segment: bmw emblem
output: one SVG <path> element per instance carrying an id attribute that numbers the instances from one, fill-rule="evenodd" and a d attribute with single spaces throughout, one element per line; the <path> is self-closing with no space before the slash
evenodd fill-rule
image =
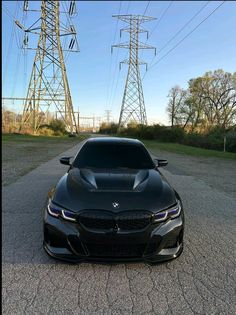
<path id="1" fill-rule="evenodd" d="M 119 203 L 115 202 L 112 203 L 113 208 L 119 208 Z"/>

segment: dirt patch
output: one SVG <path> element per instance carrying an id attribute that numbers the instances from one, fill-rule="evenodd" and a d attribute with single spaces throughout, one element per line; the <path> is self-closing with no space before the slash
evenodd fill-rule
<path id="1" fill-rule="evenodd" d="M 11 136 L 3 137 L 2 146 L 2 185 L 5 186 L 10 184 L 15 181 L 19 178 L 38 166 L 42 163 L 47 161 L 58 155 L 71 147 L 75 146 L 75 145 L 86 137 L 66 138 L 68 137 L 58 138 L 50 138 L 18 136 Z"/>

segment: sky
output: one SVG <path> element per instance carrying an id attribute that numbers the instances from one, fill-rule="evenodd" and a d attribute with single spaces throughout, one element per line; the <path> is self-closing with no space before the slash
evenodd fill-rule
<path id="1" fill-rule="evenodd" d="M 94 115 L 103 119 L 105 115 L 105 110 L 111 110 L 112 121 L 118 122 L 128 68 L 125 64 L 119 71 L 119 62 L 127 57 L 127 50 L 115 48 L 111 55 L 111 45 L 128 41 L 129 34 L 124 32 L 120 38 L 119 30 L 127 25 L 123 22 L 111 16 L 117 14 L 144 14 L 158 19 L 143 24 L 144 28 L 151 31 L 147 44 L 157 47 L 157 56 L 150 50 L 140 51 L 140 58 L 148 62 L 150 69 L 145 73 L 145 67 L 140 68 L 141 73 L 146 75 L 143 80 L 143 89 L 148 122 L 150 124 L 155 123 L 168 124 L 168 117 L 166 111 L 169 90 L 176 85 L 187 88 L 188 80 L 202 75 L 207 71 L 221 69 L 230 72 L 236 72 L 236 2 L 227 1 L 194 31 L 169 53 L 168 52 L 177 44 L 214 10 L 223 1 L 76 1 L 78 15 L 73 19 L 77 32 L 77 37 L 80 49 L 80 53 L 71 53 L 66 63 L 67 73 L 72 96 L 74 109 L 79 110 L 81 116 L 87 116 Z M 23 37 L 23 32 L 14 23 L 14 19 L 21 21 L 28 28 L 39 16 L 38 12 L 29 12 L 23 17 L 22 5 L 24 1 L 3 1 L 2 22 L 2 57 L 3 69 L 2 73 L 3 89 L 3 97 L 22 97 L 26 96 L 35 51 L 23 51 L 20 47 Z M 166 44 L 205 4 L 205 7 L 180 34 L 167 45 Z M 29 1 L 29 8 L 40 8 L 40 1 Z M 29 40 L 31 44 L 36 44 L 38 36 L 31 34 Z M 145 34 L 140 34 L 140 41 L 146 42 Z M 12 108 L 17 105 L 8 103 Z"/>

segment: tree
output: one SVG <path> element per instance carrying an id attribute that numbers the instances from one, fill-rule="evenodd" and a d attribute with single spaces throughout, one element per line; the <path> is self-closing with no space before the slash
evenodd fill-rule
<path id="1" fill-rule="evenodd" d="M 231 74 L 222 70 L 217 70 L 213 72 L 206 72 L 204 76 L 194 79 L 190 80 L 189 85 L 190 92 L 201 104 L 200 108 L 202 117 L 205 121 L 208 128 L 216 126 L 227 128 L 232 125 L 235 120 L 236 110 L 236 73 Z"/>
<path id="2" fill-rule="evenodd" d="M 189 85 L 187 90 L 183 90 L 178 86 L 173 87 L 170 91 L 169 95 L 169 100 L 167 108 L 172 127 L 175 125 L 180 125 L 184 128 L 193 131 L 197 130 L 200 131 L 206 131 L 215 127 L 219 127 L 224 129 L 228 128 L 236 123 L 236 73 L 229 73 L 222 70 L 217 70 L 213 72 L 207 72 L 202 76 L 189 80 L 188 85 Z"/>
<path id="3" fill-rule="evenodd" d="M 171 89 L 168 95 L 169 99 L 168 105 L 167 107 L 167 111 L 171 125 L 172 129 L 175 125 L 177 125 L 181 124 L 182 116 L 181 118 L 180 112 L 185 100 L 187 93 L 187 91 L 183 89 L 176 85 L 172 88 Z"/>

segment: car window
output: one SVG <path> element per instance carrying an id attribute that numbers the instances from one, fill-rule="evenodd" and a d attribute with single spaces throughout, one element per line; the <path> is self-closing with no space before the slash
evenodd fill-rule
<path id="1" fill-rule="evenodd" d="M 74 167 L 83 168 L 121 168 L 144 169 L 149 169 L 154 168 L 154 164 L 147 150 L 142 145 L 126 144 L 89 143 L 88 143 L 82 147 L 75 160 L 73 164 Z"/>

